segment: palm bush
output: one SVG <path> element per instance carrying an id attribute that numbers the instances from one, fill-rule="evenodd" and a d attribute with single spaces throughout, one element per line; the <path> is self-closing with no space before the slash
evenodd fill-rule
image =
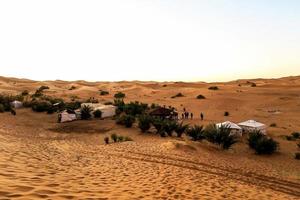
<path id="1" fill-rule="evenodd" d="M 300 153 L 298 152 L 296 153 L 295 154 L 295 159 L 300 160 Z"/>
<path id="2" fill-rule="evenodd" d="M 97 109 L 97 110 L 94 111 L 93 114 L 95 118 L 101 118 L 102 116 L 102 111 L 101 111 Z"/>
<path id="3" fill-rule="evenodd" d="M 175 131 L 177 135 L 177 137 L 181 137 L 184 132 L 188 129 L 189 125 L 188 124 L 184 125 L 183 126 L 183 122 L 182 122 L 179 124 L 180 123 L 176 124 L 176 126 Z"/>
<path id="4" fill-rule="evenodd" d="M 92 117 L 91 112 L 92 112 L 92 108 L 90 106 L 86 106 L 86 105 L 82 107 L 80 111 L 81 113 L 81 119 L 86 120 L 90 119 Z"/>
<path id="5" fill-rule="evenodd" d="M 198 141 L 198 140 L 200 141 L 204 139 L 205 139 L 204 131 L 203 126 L 194 125 L 194 126 L 189 128 L 187 131 L 187 135 L 191 137 L 194 141 Z"/>
<path id="6" fill-rule="evenodd" d="M 140 128 L 143 133 L 149 130 L 151 126 L 152 119 L 151 116 L 147 115 L 141 115 L 138 119 L 138 127 Z"/>
<path id="7" fill-rule="evenodd" d="M 177 125 L 175 121 L 171 120 L 165 120 L 163 124 L 163 128 L 167 134 L 167 135 L 171 137 L 173 132 L 176 128 Z"/>
<path id="8" fill-rule="evenodd" d="M 208 141 L 214 144 L 216 144 L 220 146 L 224 149 L 229 149 L 233 144 L 237 143 L 237 137 L 231 134 L 231 129 L 227 126 L 223 126 L 218 127 L 214 124 L 211 124 L 205 128 L 205 136 Z"/>

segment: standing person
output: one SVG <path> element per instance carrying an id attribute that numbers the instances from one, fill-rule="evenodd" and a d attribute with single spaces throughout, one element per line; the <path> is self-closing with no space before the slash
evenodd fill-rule
<path id="1" fill-rule="evenodd" d="M 187 120 L 189 117 L 189 112 L 187 112 Z"/>
<path id="2" fill-rule="evenodd" d="M 201 112 L 200 116 L 202 121 L 203 121 L 204 117 L 204 114 Z"/>
<path id="3" fill-rule="evenodd" d="M 191 119 L 193 119 L 193 113 L 191 113 Z"/>
<path id="4" fill-rule="evenodd" d="M 184 117 L 184 113 L 182 113 L 182 119 L 186 118 Z"/>

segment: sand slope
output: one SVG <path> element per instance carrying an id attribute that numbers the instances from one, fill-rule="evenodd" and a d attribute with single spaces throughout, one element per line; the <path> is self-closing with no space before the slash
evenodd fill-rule
<path id="1" fill-rule="evenodd" d="M 84 98 L 95 97 L 102 101 L 111 101 L 115 91 L 124 91 L 127 96 L 126 101 L 137 100 L 149 103 L 157 103 L 175 106 L 179 110 L 185 108 L 195 113 L 196 119 L 186 121 L 191 124 L 206 124 L 217 121 L 226 120 L 236 121 L 253 118 L 267 124 L 276 123 L 278 127 L 268 129 L 270 134 L 281 144 L 280 153 L 270 156 L 256 156 L 244 142 L 236 144 L 231 150 L 225 152 L 205 142 L 192 142 L 185 138 L 161 138 L 151 133 L 141 134 L 137 128 L 127 129 L 117 125 L 111 120 L 80 121 L 64 124 L 57 124 L 55 115 L 35 113 L 27 109 L 17 110 L 17 116 L 13 116 L 8 113 L 0 114 L 0 199 L 300 199 L 300 163 L 292 157 L 297 148 L 294 142 L 287 141 L 280 136 L 300 129 L 300 77 L 292 77 L 275 80 L 242 80 L 233 82 L 209 84 L 203 83 L 160 83 L 150 82 L 90 83 L 82 81 L 75 82 L 53 81 L 42 82 L 5 78 L 0 78 L 0 92 L 16 93 L 26 89 L 33 91 L 42 85 L 47 85 L 51 88 L 46 93 L 67 99 L 74 95 Z M 115 133 L 131 136 L 135 141 L 115 144 L 104 145 L 103 137 Z M 108 90 L 111 94 L 107 96 L 98 96 L 98 89 Z M 219 85 L 220 91 L 211 91 L 206 88 L 210 85 Z M 173 99 L 169 97 L 181 91 L 186 96 Z M 198 118 L 200 111 L 204 112 L 206 119 L 202 123 Z M 198 101 L 195 97 L 201 93 L 208 99 Z M 257 87 L 251 88 L 246 81 L 256 81 Z M 230 117 L 226 118 L 223 115 L 224 111 L 230 111 Z M 68 90 L 72 85 L 76 86 L 76 90 Z M 280 110 L 275 115 L 272 110 Z"/>

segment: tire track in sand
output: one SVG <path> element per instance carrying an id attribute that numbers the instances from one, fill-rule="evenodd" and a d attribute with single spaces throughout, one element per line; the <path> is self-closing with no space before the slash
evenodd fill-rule
<path id="1" fill-rule="evenodd" d="M 252 172 L 245 172 L 237 171 L 215 166 L 182 158 L 153 154 L 146 154 L 138 152 L 128 151 L 121 151 L 115 150 L 108 153 L 113 156 L 117 156 L 122 158 L 132 160 L 146 162 L 169 165 L 182 168 L 199 171 L 210 174 L 225 177 L 231 179 L 237 180 L 245 183 L 257 186 L 266 188 L 293 196 L 300 197 L 300 184 L 295 182 L 290 181 L 267 176 L 266 175 L 256 174 Z"/>

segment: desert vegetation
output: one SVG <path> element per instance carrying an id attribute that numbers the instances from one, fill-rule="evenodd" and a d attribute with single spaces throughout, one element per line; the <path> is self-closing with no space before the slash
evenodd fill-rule
<path id="1" fill-rule="evenodd" d="M 206 97 L 204 95 L 200 94 L 195 98 L 200 99 L 206 99 Z"/>
<path id="2" fill-rule="evenodd" d="M 211 86 L 207 89 L 212 90 L 218 90 L 220 89 L 216 86 Z"/>
<path id="3" fill-rule="evenodd" d="M 277 151 L 279 147 L 279 143 L 277 142 L 273 139 L 263 134 L 259 131 L 253 131 L 249 133 L 248 142 L 249 147 L 252 149 L 254 149 L 257 154 L 272 154 Z"/>
<path id="4" fill-rule="evenodd" d="M 102 96 L 107 95 L 109 95 L 109 92 L 105 90 L 99 90 L 99 94 Z M 125 97 L 125 96 L 124 95 L 124 97 Z"/>
<path id="5" fill-rule="evenodd" d="M 181 93 L 177 93 L 177 94 L 171 97 L 172 98 L 183 97 L 185 96 Z"/>

